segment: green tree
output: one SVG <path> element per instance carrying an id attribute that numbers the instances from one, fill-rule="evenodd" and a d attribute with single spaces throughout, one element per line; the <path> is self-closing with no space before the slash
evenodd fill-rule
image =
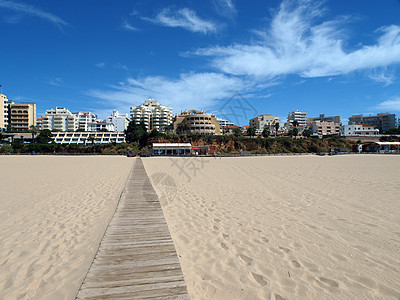
<path id="1" fill-rule="evenodd" d="M 39 135 L 37 137 L 36 142 L 42 144 L 46 144 L 53 141 L 53 136 L 51 131 L 47 129 L 43 129 L 45 130 L 40 131 Z"/>
<path id="2" fill-rule="evenodd" d="M 125 136 L 126 140 L 128 143 L 135 142 L 139 142 L 143 140 L 144 139 L 142 138 L 147 136 L 147 130 L 145 125 L 142 121 L 140 124 L 136 124 L 134 121 L 130 121 L 126 130 L 125 131 Z"/>
<path id="3" fill-rule="evenodd" d="M 178 134 L 183 134 L 187 133 L 188 130 L 189 132 L 190 126 L 186 119 L 183 120 L 177 125 L 176 132 Z"/>
<path id="4" fill-rule="evenodd" d="M 264 127 L 262 134 L 262 135 L 264 138 L 268 138 L 270 134 L 270 129 L 268 127 Z"/>
<path id="5" fill-rule="evenodd" d="M 297 129 L 296 127 L 292 129 L 293 133 L 294 136 L 297 137 L 299 131 L 298 128 Z"/>
<path id="6" fill-rule="evenodd" d="M 248 136 L 252 137 L 256 135 L 256 129 L 253 127 L 249 127 L 247 130 L 247 135 L 250 135 Z"/>
<path id="7" fill-rule="evenodd" d="M 277 136 L 279 128 L 280 128 L 280 126 L 279 121 L 277 124 L 276 122 L 274 126 L 275 128 L 275 136 Z"/>
<path id="8" fill-rule="evenodd" d="M 304 137 L 308 137 L 307 138 L 311 136 L 312 132 L 310 129 L 305 129 L 302 134 L 303 134 Z"/>
<path id="9" fill-rule="evenodd" d="M 31 131 L 32 137 L 32 141 L 34 144 L 35 140 L 35 137 L 38 131 L 36 127 L 33 125 L 32 124 L 29 128 L 30 133 Z"/>
<path id="10" fill-rule="evenodd" d="M 296 127 L 300 124 L 299 123 L 297 120 L 294 120 L 292 123 L 293 126 Z"/>
<path id="11" fill-rule="evenodd" d="M 242 132 L 240 128 L 234 128 L 233 132 L 236 137 L 242 136 Z"/>

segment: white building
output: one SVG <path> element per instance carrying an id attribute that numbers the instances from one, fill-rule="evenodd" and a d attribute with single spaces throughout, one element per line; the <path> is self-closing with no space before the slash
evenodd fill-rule
<path id="1" fill-rule="evenodd" d="M 126 113 L 120 113 L 116 110 L 114 110 L 111 116 L 107 117 L 105 121 L 114 125 L 114 131 L 119 132 L 123 132 L 127 129 L 129 122 L 128 114 Z"/>
<path id="2" fill-rule="evenodd" d="M 87 125 L 87 131 L 92 132 L 98 132 L 105 131 L 112 132 L 116 131 L 113 123 L 98 121 L 94 122 L 89 122 Z"/>
<path id="3" fill-rule="evenodd" d="M 221 128 L 223 128 L 227 126 L 232 126 L 235 124 L 227 120 L 220 118 L 217 117 L 217 121 L 219 124 Z"/>
<path id="4" fill-rule="evenodd" d="M 45 115 L 37 119 L 37 129 L 42 130 L 47 129 L 51 131 L 74 131 L 78 129 L 78 122 L 77 117 L 64 107 L 57 107 L 54 109 L 46 110 Z"/>
<path id="5" fill-rule="evenodd" d="M 100 144 L 117 143 L 121 143 L 125 142 L 125 137 L 124 133 L 118 132 L 54 132 L 53 135 L 54 142 L 58 144 L 74 144 L 83 145 Z"/>
<path id="6" fill-rule="evenodd" d="M 88 123 L 92 123 L 98 121 L 99 121 L 96 114 L 89 112 L 77 112 L 73 113 L 77 118 L 78 126 L 78 130 L 84 131 L 88 131 Z"/>
<path id="7" fill-rule="evenodd" d="M 376 129 L 374 126 L 370 125 L 362 124 L 359 124 L 355 125 L 345 125 L 341 126 L 340 133 L 341 136 L 360 136 L 371 135 L 375 135 L 379 134 L 379 129 Z"/>
<path id="8" fill-rule="evenodd" d="M 301 112 L 297 110 L 295 111 L 289 112 L 287 120 L 287 125 L 292 126 L 294 121 L 297 121 L 298 125 L 298 126 L 305 127 L 307 124 L 307 113 L 305 112 Z"/>
<path id="9" fill-rule="evenodd" d="M 145 101 L 145 103 L 138 106 L 132 106 L 130 112 L 131 116 L 131 120 L 138 124 L 142 122 L 145 124 L 147 130 L 150 131 L 154 129 L 159 130 L 172 124 L 172 108 L 159 104 L 158 101 L 151 99 Z"/>

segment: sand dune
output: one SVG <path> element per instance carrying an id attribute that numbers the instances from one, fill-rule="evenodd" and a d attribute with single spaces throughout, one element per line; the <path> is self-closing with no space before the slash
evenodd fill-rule
<path id="1" fill-rule="evenodd" d="M 106 157 L 102 156 L 88 157 L 11 157 L 0 157 L 0 185 L 0 299 L 74 299 L 82 281 L 85 276 L 109 221 L 113 213 L 129 172 L 132 166 L 133 160 L 122 157 Z"/>
<path id="2" fill-rule="evenodd" d="M 213 159 L 209 158 L 150 158 L 143 161 L 159 196 L 181 262 L 183 272 L 191 299 L 398 299 L 400 295 L 400 160 L 399 156 L 357 155 L 351 156 L 323 157 L 313 156 L 232 158 Z"/>

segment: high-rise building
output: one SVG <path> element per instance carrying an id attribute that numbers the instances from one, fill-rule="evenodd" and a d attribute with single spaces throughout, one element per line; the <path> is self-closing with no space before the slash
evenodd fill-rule
<path id="1" fill-rule="evenodd" d="M 12 130 L 19 131 L 28 131 L 31 126 L 36 126 L 36 103 L 23 103 L 17 104 L 10 101 L 9 108 L 9 117 L 8 124 Z"/>
<path id="2" fill-rule="evenodd" d="M 208 114 L 203 111 L 193 110 L 188 110 L 190 111 L 185 111 L 176 117 L 176 121 L 174 123 L 174 131 L 182 133 L 189 133 L 207 135 L 220 135 L 222 134 L 220 126 L 215 115 L 211 114 Z"/>
<path id="3" fill-rule="evenodd" d="M 298 126 L 305 127 L 307 124 L 307 113 L 305 112 L 301 112 L 297 110 L 291 112 L 289 112 L 287 120 L 287 125 L 292 126 L 294 121 L 297 121 Z"/>
<path id="4" fill-rule="evenodd" d="M 42 130 L 47 129 L 51 131 L 76 131 L 78 128 L 78 121 L 77 117 L 64 107 L 57 107 L 54 109 L 46 110 L 45 115 L 37 119 L 37 129 Z"/>
<path id="5" fill-rule="evenodd" d="M 138 124 L 142 122 L 145 124 L 147 130 L 150 131 L 154 129 L 161 130 L 168 126 L 172 124 L 172 108 L 159 104 L 157 100 L 149 99 L 142 104 L 138 106 L 132 106 L 130 112 L 131 116 L 131 120 Z"/>
<path id="6" fill-rule="evenodd" d="M 120 113 L 116 110 L 114 110 L 111 116 L 107 117 L 105 121 L 108 123 L 112 123 L 114 126 L 114 131 L 119 132 L 124 132 L 127 128 L 129 121 L 128 114 L 126 113 Z"/>
<path id="7" fill-rule="evenodd" d="M 6 95 L 0 93 L 0 130 L 2 130 L 6 129 L 8 124 L 9 110 L 9 106 L 11 102 L 12 101 L 8 100 Z"/>
<path id="8" fill-rule="evenodd" d="M 354 115 L 350 117 L 349 116 L 349 120 L 348 124 L 350 125 L 363 124 L 367 125 L 371 125 L 378 129 L 379 129 L 380 133 L 383 133 L 389 129 L 395 128 L 397 127 L 396 116 L 395 114 L 385 113 L 380 113 L 375 116 L 371 115 L 367 116 L 362 115 Z"/>
<path id="9" fill-rule="evenodd" d="M 78 131 L 88 131 L 89 123 L 93 123 L 97 121 L 99 121 L 96 114 L 89 112 L 76 112 L 72 114 L 75 115 L 77 117 Z"/>
<path id="10" fill-rule="evenodd" d="M 280 117 L 273 116 L 270 114 L 264 114 L 262 115 L 258 115 L 258 116 L 254 118 L 249 120 L 249 126 L 254 128 L 259 131 L 263 130 L 266 127 L 273 130 L 276 123 L 280 123 L 279 118 Z"/>

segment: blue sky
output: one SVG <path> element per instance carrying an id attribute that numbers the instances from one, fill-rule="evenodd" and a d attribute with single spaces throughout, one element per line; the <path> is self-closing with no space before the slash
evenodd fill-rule
<path id="1" fill-rule="evenodd" d="M 388 111 L 400 115 L 400 0 L 275 1 L 204 0 L 174 1 L 148 0 L 144 1 L 74 1 L 52 1 L 46 0 L 24 1 L 0 0 L 0 82 L 3 86 L 3 92 L 12 100 L 37 102 L 38 117 L 47 109 L 62 105 L 73 111 L 92 111 L 105 118 L 115 108 L 128 113 L 130 105 L 137 105 L 149 98 L 157 99 L 160 103 L 172 106 L 175 113 L 185 109 L 201 109 L 221 115 L 226 114 L 222 109 L 230 99 L 247 99 L 243 103 L 251 108 L 246 115 L 236 122 L 246 126 L 246 119 L 257 113 L 270 113 L 285 119 L 289 111 L 297 109 L 307 112 L 309 116 L 328 115 L 341 115 L 344 119 L 358 113 L 371 114 Z"/>

